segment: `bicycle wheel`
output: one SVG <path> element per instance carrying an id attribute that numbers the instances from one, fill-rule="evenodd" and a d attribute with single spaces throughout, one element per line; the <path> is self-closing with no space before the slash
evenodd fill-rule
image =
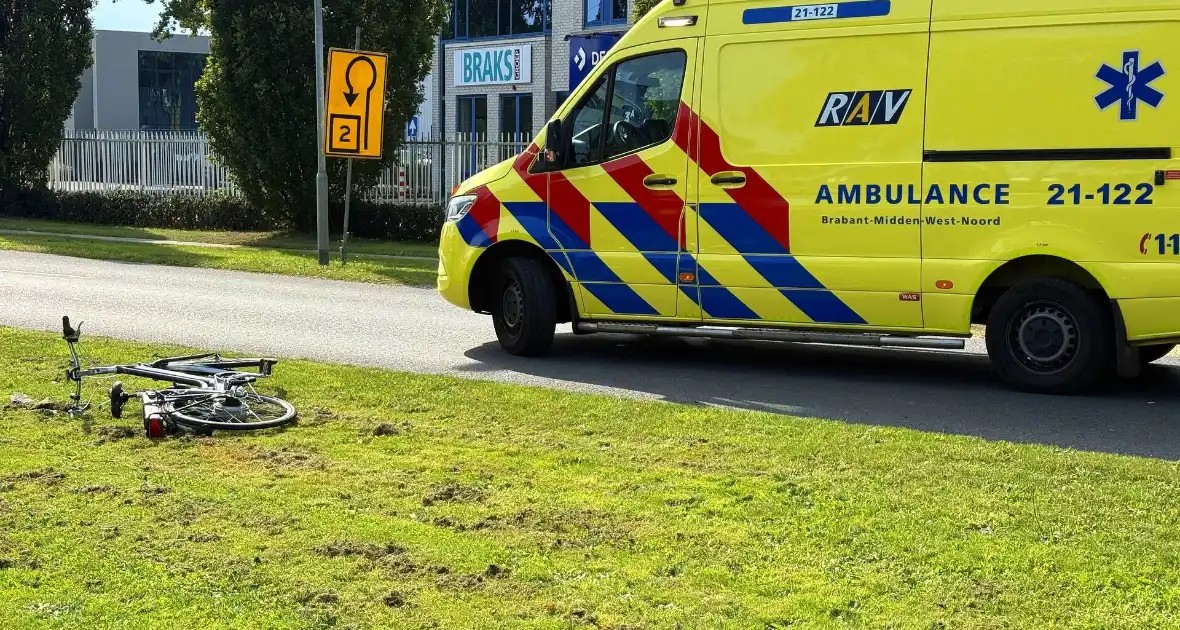
<path id="1" fill-rule="evenodd" d="M 255 430 L 275 427 L 291 422 L 296 416 L 296 409 L 288 402 L 278 398 L 260 395 L 251 391 L 238 395 L 212 392 L 201 395 L 184 394 L 175 396 L 166 396 L 161 409 L 178 423 L 196 427 L 224 430 Z"/>

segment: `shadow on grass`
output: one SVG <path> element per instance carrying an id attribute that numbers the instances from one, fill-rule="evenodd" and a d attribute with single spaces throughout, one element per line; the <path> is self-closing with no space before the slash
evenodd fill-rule
<path id="1" fill-rule="evenodd" d="M 551 358 L 525 359 L 509 356 L 492 342 L 465 353 L 488 370 L 509 370 L 543 377 L 639 391 L 672 401 L 841 420 L 861 424 L 882 425 L 1092 451 L 1180 460 L 1180 366 L 1152 365 L 1138 380 L 1113 383 L 1105 391 L 1086 397 L 1041 396 L 1010 391 L 998 380 L 986 356 L 972 353 L 849 348 L 784 344 L 591 335 L 558 335 Z"/>
<path id="2" fill-rule="evenodd" d="M 163 229 L 90 224 L 61 221 L 20 218 L 0 217 L 0 229 L 7 230 L 70 234 L 104 236 L 124 238 L 134 238 L 150 240 L 170 240 L 173 236 Z"/>
<path id="3" fill-rule="evenodd" d="M 241 232 L 210 230 L 190 230 L 102 225 L 49 220 L 4 217 L 0 217 L 0 230 L 10 230 L 85 235 L 152 240 L 169 240 L 236 245 L 245 247 L 314 252 L 317 244 L 316 235 L 285 231 L 255 231 Z M 433 257 L 437 255 L 438 243 L 412 242 L 392 242 L 370 239 L 351 239 L 349 252 L 360 254 Z M 340 234 L 331 234 L 329 240 L 330 251 L 338 254 L 340 243 Z"/>
<path id="4" fill-rule="evenodd" d="M 437 280 L 437 264 L 433 263 L 401 260 L 396 261 L 368 259 L 357 259 L 369 265 L 372 272 L 394 283 L 423 287 L 434 286 Z"/>
<path id="5" fill-rule="evenodd" d="M 217 259 L 213 250 L 208 253 L 197 251 L 193 248 L 183 249 L 161 245 L 135 244 L 32 235 L 5 233 L 0 235 L 0 248 L 5 249 L 76 257 L 124 262 L 192 267 L 212 267 Z"/>

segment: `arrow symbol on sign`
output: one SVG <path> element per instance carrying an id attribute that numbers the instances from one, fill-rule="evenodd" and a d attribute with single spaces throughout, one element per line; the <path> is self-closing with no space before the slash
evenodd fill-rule
<path id="1" fill-rule="evenodd" d="M 343 96 L 350 107 L 354 104 L 359 94 L 354 88 L 351 78 L 353 67 L 359 62 L 364 62 L 368 64 L 371 70 L 370 81 L 365 91 L 365 110 L 362 141 L 364 148 L 368 149 L 368 113 L 370 108 L 371 94 L 377 81 L 377 70 L 373 61 L 368 56 L 359 56 L 352 59 L 346 67 L 345 72 L 345 78 L 346 90 Z"/>

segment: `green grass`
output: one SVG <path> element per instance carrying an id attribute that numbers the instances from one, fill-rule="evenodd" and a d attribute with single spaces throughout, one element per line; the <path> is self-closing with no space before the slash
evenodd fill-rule
<path id="1" fill-rule="evenodd" d="M 506 385 L 294 361 L 279 364 L 269 387 L 282 387 L 303 414 L 298 426 L 259 434 L 149 442 L 138 435 L 137 418 L 72 420 L 60 413 L 0 407 L 0 626 L 18 628 L 709 628 L 1175 628 L 1180 614 L 1180 467 L 1173 463 L 818 420 L 578 395 Z M 48 334 L 0 328 L 0 392 L 65 400 L 64 343 Z M 182 349 L 90 340 L 87 353 L 106 362 L 142 359 Z"/>
<path id="2" fill-rule="evenodd" d="M 312 251 L 316 249 L 316 241 L 314 235 L 295 234 L 281 231 L 261 232 L 243 232 L 141 228 L 85 224 L 61 221 L 0 217 L 0 230 L 20 230 L 162 240 L 170 240 L 235 245 L 254 247 Z M 351 239 L 349 253 L 387 255 L 437 257 L 437 244 L 389 242 L 366 239 Z M 332 235 L 331 246 L 334 251 L 339 250 L 339 235 Z"/>
<path id="3" fill-rule="evenodd" d="M 113 242 L 33 235 L 0 234 L 0 249 L 16 250 L 97 259 L 233 270 L 389 284 L 432 285 L 436 280 L 437 262 L 422 260 L 352 257 L 346 266 L 335 260 L 327 267 L 321 267 L 313 253 L 286 250 L 246 247 L 229 249 L 157 244 Z"/>

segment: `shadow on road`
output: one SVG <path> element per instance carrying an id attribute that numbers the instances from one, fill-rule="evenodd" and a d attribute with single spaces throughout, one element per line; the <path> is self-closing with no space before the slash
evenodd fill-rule
<path id="1" fill-rule="evenodd" d="M 1112 385 L 1107 392 L 1085 397 L 1040 396 L 1009 391 L 995 376 L 986 357 L 978 354 L 619 336 L 558 335 L 551 357 L 528 359 L 508 356 L 493 342 L 469 350 L 465 356 L 481 363 L 472 370 L 508 370 L 543 377 L 637 391 L 675 402 L 722 406 L 979 437 L 985 439 L 1049 445 L 1092 451 L 1180 460 L 1180 367 L 1152 365 L 1139 380 Z"/>

